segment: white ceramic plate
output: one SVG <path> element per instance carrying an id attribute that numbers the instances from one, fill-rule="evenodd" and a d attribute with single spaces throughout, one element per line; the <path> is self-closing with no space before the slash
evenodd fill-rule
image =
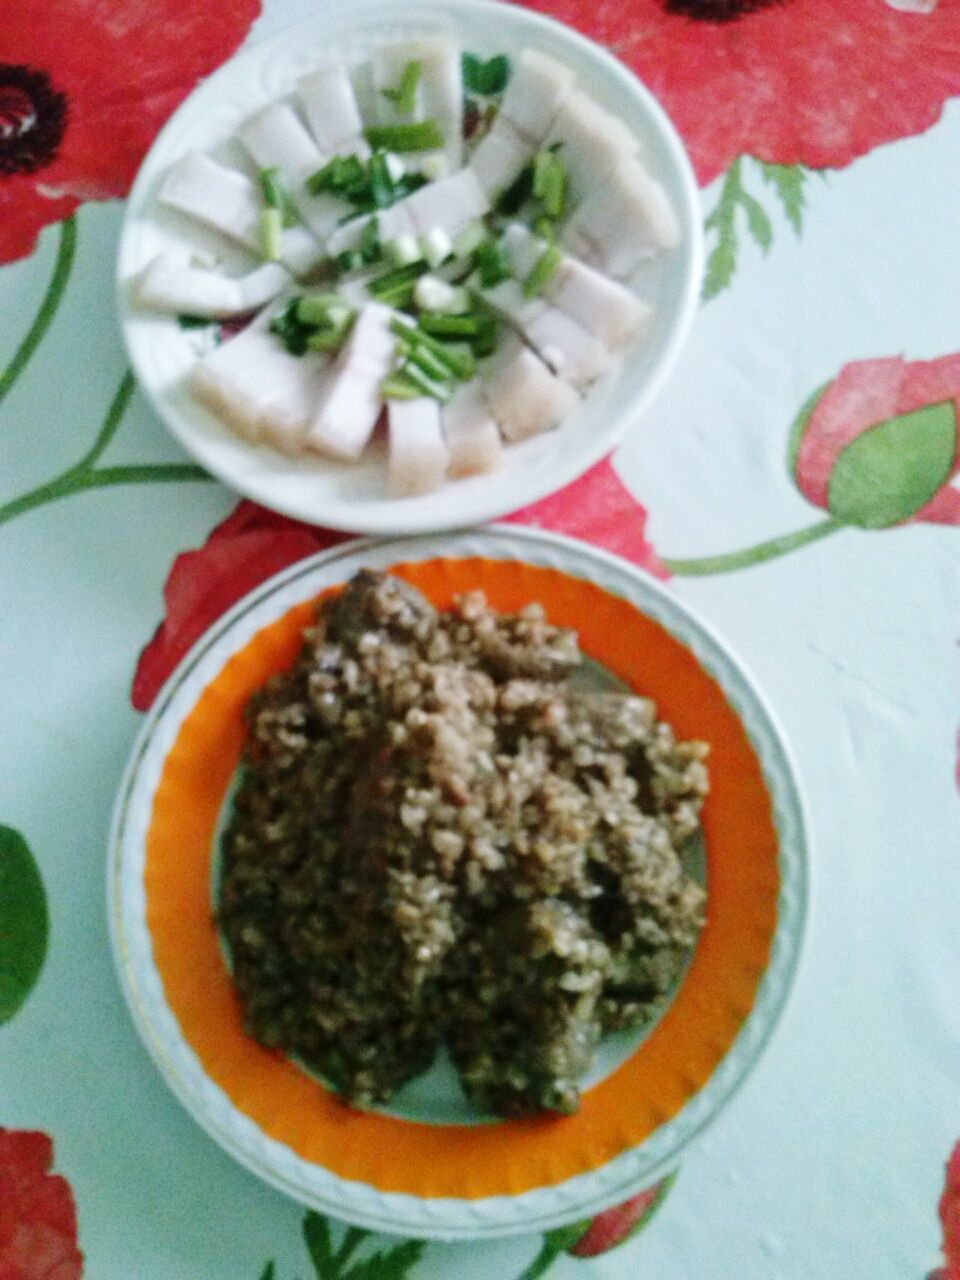
<path id="1" fill-rule="evenodd" d="M 199 1123 L 242 1164 L 303 1203 L 374 1230 L 447 1239 L 500 1236 L 547 1229 L 597 1212 L 651 1185 L 675 1165 L 682 1150 L 718 1113 L 753 1068 L 782 1010 L 797 965 L 807 909 L 807 866 L 803 816 L 794 772 L 778 730 L 750 680 L 718 639 L 662 586 L 622 560 L 560 536 L 502 526 L 453 536 L 353 542 L 305 560 L 262 584 L 214 625 L 172 675 L 142 728 L 119 792 L 110 841 L 108 895 L 112 937 L 119 976 L 138 1031 L 171 1089 Z M 728 1043 L 722 1051 L 698 1028 L 704 1017 L 703 982 L 692 977 L 693 1037 L 706 1041 L 706 1067 L 678 1053 L 670 1086 L 687 1100 L 667 1110 L 643 1140 L 594 1161 L 576 1176 L 529 1178 L 521 1194 L 409 1194 L 377 1185 L 385 1179 L 348 1177 L 330 1169 L 335 1159 L 308 1159 L 269 1130 L 271 1116 L 259 1123 L 205 1067 L 170 1003 L 147 914 L 148 843 L 167 760 L 203 695 L 206 707 L 218 707 L 224 670 L 237 671 L 254 640 L 290 611 L 364 567 L 388 569 L 397 564 L 477 562 L 501 562 L 500 579 L 525 585 L 545 569 L 575 594 L 597 588 L 616 599 L 610 607 L 652 622 L 667 635 L 688 681 L 693 660 L 710 686 L 719 686 L 723 713 L 755 763 L 756 783 L 737 771 L 726 784 L 727 829 L 743 804 L 759 804 L 771 836 L 754 847 L 735 831 L 727 867 L 758 858 L 770 902 L 766 926 L 770 948 L 754 966 L 750 998 L 738 999 Z M 401 1116 L 386 1153 L 402 1173 L 414 1162 L 415 1128 L 449 1123 L 445 1098 L 432 1102 L 423 1090 L 386 1112 Z M 214 836 L 195 855 L 204 879 L 190 918 L 212 935 L 209 878 Z M 718 826 L 712 818 L 706 825 L 708 913 L 717 910 L 723 886 L 711 880 Z M 725 910 L 746 937 L 754 928 L 750 893 L 729 896 Z M 619 1050 L 602 1058 L 585 1099 L 625 1069 Z M 453 1181 L 467 1185 L 472 1176 L 466 1152 L 473 1130 L 467 1129 L 449 1164 Z M 716 932 L 710 945 L 702 940 L 690 974 L 716 972 Z M 297 1133 L 320 1100 L 310 1081 L 295 1113 Z M 619 1126 L 642 1104 L 635 1085 L 629 1083 L 615 1120 Z M 193 999 L 207 1002 L 212 969 L 221 964 L 214 945 Z M 338 1149 L 352 1148 L 347 1113 L 332 1120 Z M 636 1055 L 648 1080 L 651 1060 L 646 1042 Z M 720 966 L 739 969 L 720 946 Z M 697 694 L 695 725 L 706 723 Z M 523 1163 L 527 1139 L 512 1147 Z M 185 877 L 176 869 L 164 873 L 177 884 Z M 230 801 L 218 789 L 219 814 Z M 741 799 L 742 789 L 753 786 L 753 801 Z M 173 772 L 182 777 L 182 755 Z"/>
<path id="2" fill-rule="evenodd" d="M 440 5 L 399 5 L 393 0 L 338 5 L 328 0 L 320 16 L 238 54 L 190 95 L 161 132 L 144 161 L 127 203 L 118 257 L 118 303 L 121 327 L 134 370 L 145 395 L 185 449 L 228 486 L 272 509 L 306 521 L 358 532 L 426 532 L 484 522 L 518 509 L 569 483 L 610 451 L 648 407 L 676 361 L 695 314 L 702 275 L 702 230 L 698 189 L 682 143 L 660 106 L 639 80 L 608 52 L 561 24 L 529 10 L 487 0 L 446 0 Z M 507 462 L 497 473 L 447 483 L 439 492 L 416 498 L 391 499 L 384 497 L 384 456 L 374 447 L 354 466 L 314 459 L 289 459 L 264 446 L 252 446 L 235 435 L 189 396 L 183 381 L 197 355 L 197 333 L 181 330 L 174 319 L 138 310 L 130 304 L 130 281 L 158 252 L 183 244 L 187 224 L 156 204 L 156 192 L 170 164 L 188 150 L 213 151 L 243 165 L 238 144 L 223 152 L 240 122 L 260 106 L 291 94 L 299 77 L 328 59 L 359 63 L 372 45 L 422 34 L 440 28 L 454 32 L 465 49 L 488 55 L 539 47 L 574 68 L 583 87 L 624 121 L 642 142 L 644 161 L 669 192 L 683 231 L 680 247 L 649 262 L 636 277 L 637 289 L 657 308 L 653 334 L 626 352 L 622 369 L 594 386 L 575 413 L 556 430 L 510 449 Z"/>

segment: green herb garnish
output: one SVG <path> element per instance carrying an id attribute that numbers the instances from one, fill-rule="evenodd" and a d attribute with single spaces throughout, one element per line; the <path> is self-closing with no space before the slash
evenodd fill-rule
<path id="1" fill-rule="evenodd" d="M 507 257 L 500 243 L 495 241 L 491 241 L 477 247 L 474 251 L 472 257 L 473 263 L 479 274 L 481 286 L 485 288 L 490 288 L 509 278 L 511 273 Z"/>
<path id="2" fill-rule="evenodd" d="M 544 214 L 549 218 L 554 219 L 561 217 L 565 207 L 567 174 L 563 162 L 554 150 L 543 150 L 535 154 L 532 193 L 542 206 Z"/>
<path id="3" fill-rule="evenodd" d="M 267 261 L 279 261 L 282 254 L 282 244 L 283 222 L 281 211 L 274 207 L 268 206 L 261 210 L 259 228 L 262 257 Z"/>
<path id="4" fill-rule="evenodd" d="M 403 371 L 388 376 L 381 385 L 381 395 L 383 399 L 403 399 L 407 400 L 421 398 L 423 394 L 422 389 L 407 377 Z"/>
<path id="5" fill-rule="evenodd" d="M 275 167 L 260 169 L 259 177 L 265 202 L 268 207 L 277 209 L 281 212 L 283 227 L 289 227 L 297 225 L 300 221 L 299 215 L 293 202 L 284 184 L 279 168 Z"/>
<path id="6" fill-rule="evenodd" d="M 291 298 L 282 311 L 271 320 L 269 328 L 271 332 L 278 336 L 287 351 L 291 354 L 301 356 L 307 352 L 307 339 L 314 330 L 313 326 L 300 320 L 298 312 L 300 297 Z"/>
<path id="7" fill-rule="evenodd" d="M 509 58 L 504 55 L 494 56 L 485 61 L 473 53 L 464 52 L 461 62 L 464 87 L 468 92 L 485 96 L 490 96 L 502 93 L 509 79 L 511 68 Z"/>
<path id="8" fill-rule="evenodd" d="M 526 298 L 533 298 L 539 296 L 547 286 L 555 274 L 563 259 L 563 253 L 557 244 L 551 242 L 537 260 L 523 283 L 523 293 Z"/>
<path id="9" fill-rule="evenodd" d="M 532 197 L 533 189 L 534 169 L 532 164 L 524 167 L 516 179 L 501 192 L 495 203 L 496 212 L 503 215 L 515 215 L 525 203 Z"/>
<path id="10" fill-rule="evenodd" d="M 306 180 L 306 188 L 311 195 L 330 193 L 351 201 L 358 192 L 366 192 L 368 183 L 367 167 L 357 155 L 343 156 L 337 155 Z"/>
<path id="11" fill-rule="evenodd" d="M 421 122 L 398 124 L 389 124 L 370 126 L 363 133 L 371 147 L 399 153 L 440 149 L 444 144 L 443 135 L 436 120 L 432 118 Z"/>
<path id="12" fill-rule="evenodd" d="M 417 91 L 422 75 L 422 62 L 418 60 L 412 60 L 407 63 L 402 74 L 399 85 L 394 89 L 386 88 L 380 91 L 384 97 L 393 103 L 400 115 L 412 115 L 416 105 Z"/>

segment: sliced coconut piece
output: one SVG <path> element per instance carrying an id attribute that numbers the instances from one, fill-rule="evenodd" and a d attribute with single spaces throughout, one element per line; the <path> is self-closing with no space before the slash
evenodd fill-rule
<path id="1" fill-rule="evenodd" d="M 242 332 L 201 358 L 191 371 L 188 381 L 193 394 L 237 432 L 253 442 L 265 441 L 290 454 L 301 453 L 308 425 L 322 391 L 328 361 L 314 352 L 298 357 L 287 352 L 268 326 L 276 308 L 268 308 Z"/>
<path id="2" fill-rule="evenodd" d="M 499 115 L 509 121 L 519 135 L 536 147 L 546 135 L 559 108 L 574 84 L 575 74 L 568 66 L 539 51 L 525 49 L 516 63 L 502 100 Z"/>
<path id="3" fill-rule="evenodd" d="M 649 328 L 654 313 L 652 306 L 639 298 L 630 289 L 568 254 L 564 254 L 556 271 L 545 287 L 544 296 L 591 334 L 614 350 L 619 350 Z M 526 278 L 546 248 L 545 242 L 520 223 L 509 225 L 503 237 L 503 244 L 514 273 L 518 278 Z"/>
<path id="4" fill-rule="evenodd" d="M 577 389 L 584 389 L 610 369 L 614 362 L 609 350 L 604 344 L 556 307 L 547 307 L 543 312 L 523 326 L 524 335 L 550 368 L 561 378 Z"/>
<path id="5" fill-rule="evenodd" d="M 515 180 L 533 155 L 534 146 L 519 134 L 506 118 L 499 115 L 492 128 L 480 142 L 471 156 L 469 165 L 488 197 L 492 200 Z"/>
<path id="6" fill-rule="evenodd" d="M 554 375 L 540 357 L 515 338 L 506 340 L 488 363 L 483 375 L 484 392 L 505 439 L 515 442 L 543 432 L 555 426 L 575 408 L 580 401 L 574 389 Z"/>
<path id="7" fill-rule="evenodd" d="M 309 126 L 319 150 L 327 157 L 356 154 L 361 158 L 369 157 L 370 151 L 363 137 L 363 123 L 349 72 L 343 65 L 323 68 L 304 77 L 299 81 L 297 93 Z"/>
<path id="8" fill-rule="evenodd" d="M 351 461 L 359 458 L 373 431 L 382 407 L 380 388 L 393 363 L 396 340 L 389 326 L 395 313 L 391 309 L 376 303 L 369 303 L 359 313 L 349 337 L 333 365 L 328 388 L 313 417 L 306 443 L 309 448 L 328 456 Z"/>
<path id="9" fill-rule="evenodd" d="M 581 89 L 573 88 L 561 104 L 544 140 L 545 148 L 559 143 L 559 155 L 567 171 L 569 205 L 578 204 L 626 158 L 638 154 L 639 144 L 635 136 L 623 122 L 615 117 Z"/>
<path id="10" fill-rule="evenodd" d="M 135 282 L 133 297 L 138 305 L 176 314 L 198 315 L 213 318 L 226 318 L 259 309 L 281 292 L 290 281 L 290 273 L 279 263 L 266 263 L 242 277 L 230 277 L 206 268 L 191 265 L 175 254 L 165 253 L 153 258 Z"/>
<path id="11" fill-rule="evenodd" d="M 488 196 L 469 167 L 420 188 L 402 201 L 410 215 L 418 234 L 425 234 L 439 228 L 452 239 L 463 227 L 488 212 L 490 205 Z"/>
<path id="12" fill-rule="evenodd" d="M 452 39 L 439 35 L 382 46 L 374 50 L 371 59 L 372 78 L 376 96 L 377 119 L 385 123 L 398 123 L 431 119 L 436 121 L 444 137 L 444 155 L 451 170 L 458 168 L 462 158 L 462 86 L 460 50 Z M 402 113 L 384 92 L 394 90 L 399 86 L 407 66 L 414 62 L 419 63 L 421 70 L 412 112 Z M 411 168 L 421 167 L 416 159 L 408 156 L 407 161 Z"/>
<path id="13" fill-rule="evenodd" d="M 201 153 L 192 152 L 184 155 L 171 166 L 158 197 L 161 203 L 194 218 L 259 255 L 260 251 L 260 215 L 264 205 L 258 185 L 245 174 L 222 164 Z M 303 226 L 284 229 L 282 241 L 282 259 L 296 275 L 311 269 L 321 258 L 320 247 L 314 236 Z"/>
<path id="14" fill-rule="evenodd" d="M 343 216 L 346 208 L 344 202 L 329 194 L 311 195 L 305 188 L 305 181 L 323 166 L 325 159 L 298 116 L 288 103 L 276 103 L 259 110 L 239 127 L 238 137 L 260 169 L 279 168 L 288 186 L 290 196 L 300 215 L 310 228 L 322 237 L 328 235 Z"/>
<path id="15" fill-rule="evenodd" d="M 603 183 L 599 184 L 576 210 L 564 229 L 563 240 L 571 251 L 619 279 L 629 276 L 643 260 L 662 250 L 675 247 L 679 240 L 680 230 L 676 215 L 662 186 L 652 178 L 638 161 L 632 157 L 621 161 Z"/>
<path id="16" fill-rule="evenodd" d="M 444 436 L 449 455 L 449 474 L 454 478 L 489 472 L 499 466 L 503 457 L 503 446 L 498 426 L 481 388 L 479 380 L 475 379 L 459 386 L 450 401 L 442 407 L 441 416 Z"/>
<path id="17" fill-rule="evenodd" d="M 446 473 L 448 453 L 441 428 L 440 407 L 436 400 L 427 397 L 408 400 L 389 400 L 387 409 L 389 445 L 387 487 L 390 494 L 396 497 L 413 496 L 430 492 L 442 486 Z"/>

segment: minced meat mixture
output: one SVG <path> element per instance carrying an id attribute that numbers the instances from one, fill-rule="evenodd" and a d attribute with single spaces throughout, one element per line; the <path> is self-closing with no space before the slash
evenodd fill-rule
<path id="1" fill-rule="evenodd" d="M 485 1111 L 510 1116 L 547 1109 L 571 1113 L 600 1035 L 649 1020 L 677 978 L 703 924 L 705 893 L 682 868 L 677 847 L 694 832 L 708 784 L 703 743 L 679 743 L 647 698 L 579 692 L 568 681 L 582 661 L 575 633 L 549 625 L 535 603 L 515 615 L 497 615 L 479 592 L 465 595 L 449 613 L 438 613 L 417 591 L 398 579 L 362 570 L 338 597 L 323 603 L 294 668 L 268 682 L 248 706 L 250 745 L 225 842 L 219 913 L 249 1034 L 319 1072 L 355 1104 L 383 1103 L 446 1045 L 469 1099 Z"/>

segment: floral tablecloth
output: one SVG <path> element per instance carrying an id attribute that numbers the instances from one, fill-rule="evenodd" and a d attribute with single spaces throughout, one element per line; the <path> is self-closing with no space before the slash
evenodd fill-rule
<path id="1" fill-rule="evenodd" d="M 0 0 L 0 710 L 0 1280 L 189 1280 L 585 1276 L 671 1280 L 919 1280 L 960 1276 L 960 848 L 958 825 L 960 466 L 960 0 L 542 0 L 541 6 L 608 45 L 659 94 L 687 142 L 702 186 L 709 255 L 703 307 L 683 361 L 656 405 L 616 454 L 567 491 L 513 518 L 573 533 L 648 567 L 715 626 L 753 670 L 792 743 L 810 808 L 815 885 L 807 950 L 793 1001 L 761 1066 L 674 1176 L 624 1207 L 551 1236 L 469 1247 L 374 1239 L 303 1211 L 238 1168 L 187 1118 L 138 1045 L 112 970 L 104 905 L 104 846 L 113 793 L 140 716 L 189 644 L 234 600 L 266 576 L 337 537 L 271 514 L 226 493 L 177 452 L 126 372 L 111 299 L 120 200 L 157 128 L 193 85 L 247 40 L 259 39 L 335 0 L 234 0 L 224 7 L 194 0 Z"/>

